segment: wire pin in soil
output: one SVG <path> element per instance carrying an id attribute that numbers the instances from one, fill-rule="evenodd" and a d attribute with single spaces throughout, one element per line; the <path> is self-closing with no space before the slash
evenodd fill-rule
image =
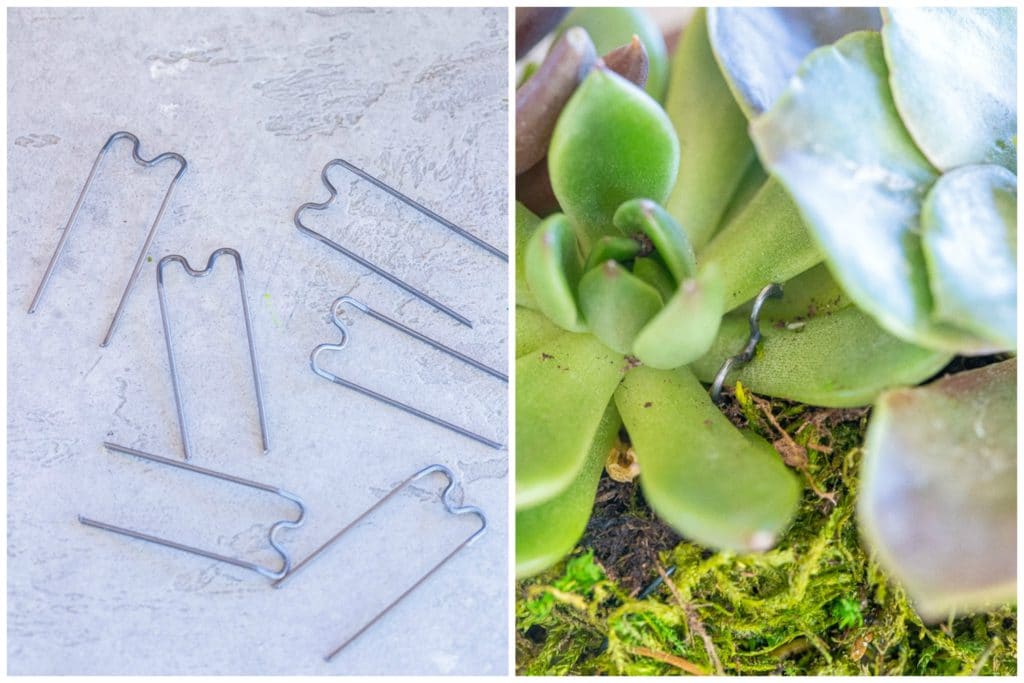
<path id="1" fill-rule="evenodd" d="M 281 529 L 302 527 L 306 511 L 305 505 L 301 498 L 275 486 L 265 484 L 147 453 L 127 447 L 107 442 L 103 446 L 110 450 L 240 485 L 274 494 L 292 502 L 298 507 L 299 513 L 295 519 L 277 521 L 269 529 L 267 538 L 270 545 L 281 558 L 282 566 L 278 571 L 247 561 L 217 553 L 145 533 L 95 520 L 79 515 L 77 520 L 85 525 L 174 549 L 243 568 L 256 572 L 272 580 L 280 579 L 288 574 L 291 568 L 291 559 L 287 551 L 277 542 L 276 535 Z"/>
<path id="2" fill-rule="evenodd" d="M 478 369 L 504 382 L 508 381 L 507 375 L 398 322 L 372 309 L 365 304 L 348 296 L 341 296 L 333 302 L 331 308 L 331 319 L 342 335 L 341 341 L 333 344 L 321 344 L 312 351 L 310 358 L 311 368 L 315 374 L 341 386 L 351 389 L 376 400 L 488 446 L 495 449 L 502 449 L 505 445 L 407 404 L 345 379 L 322 368 L 319 362 L 321 354 L 328 351 L 340 351 L 345 347 L 349 339 L 349 334 L 343 321 L 339 316 L 339 308 L 347 303 L 377 320 L 460 361 Z"/>
<path id="3" fill-rule="evenodd" d="M 719 403 L 721 399 L 721 391 L 729 373 L 735 366 L 747 363 L 752 359 L 762 336 L 759 325 L 759 321 L 761 310 L 768 298 L 781 298 L 783 294 L 782 285 L 775 283 L 771 283 L 763 288 L 757 296 L 754 302 L 749 319 L 750 333 L 747 343 L 741 352 L 726 359 L 716 375 L 710 390 L 710 396 L 715 403 Z"/>
<path id="4" fill-rule="evenodd" d="M 187 168 L 187 161 L 178 153 L 166 152 L 149 159 L 139 156 L 140 140 L 132 133 L 120 130 L 109 137 L 97 155 L 45 272 L 28 309 L 29 314 L 34 313 L 38 306 L 69 238 L 90 187 L 103 159 L 111 148 L 118 140 L 125 139 L 132 141 L 132 158 L 135 163 L 146 168 L 153 167 L 168 159 L 176 161 L 179 165 L 179 169 L 168 186 L 160 206 L 147 235 L 100 347 L 106 347 L 110 343 L 127 303 L 128 298 L 136 283 L 155 235 L 169 202 L 173 190 Z"/>

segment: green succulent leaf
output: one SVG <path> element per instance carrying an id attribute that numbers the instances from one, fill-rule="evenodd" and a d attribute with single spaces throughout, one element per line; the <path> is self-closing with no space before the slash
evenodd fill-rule
<path id="1" fill-rule="evenodd" d="M 613 350 L 623 354 L 630 352 L 637 335 L 644 326 L 662 307 L 663 301 L 658 291 L 635 276 L 616 261 L 607 261 L 584 275 L 580 282 L 579 291 L 580 304 L 586 323 L 592 334 Z"/>
<path id="2" fill-rule="evenodd" d="M 833 312 L 827 308 L 808 310 L 793 317 L 773 318 L 765 306 L 761 320 L 762 339 L 753 360 L 730 373 L 727 382 L 730 386 L 738 381 L 756 393 L 828 407 L 854 407 L 868 404 L 884 389 L 919 382 L 935 374 L 951 360 L 953 354 L 921 348 L 900 340 L 882 329 L 867 315 L 852 305 Z M 693 363 L 692 370 L 702 381 L 711 382 L 727 357 L 737 354 L 745 345 L 750 331 L 746 314 L 735 313 L 724 317 L 718 336 L 707 354 Z"/>
<path id="3" fill-rule="evenodd" d="M 516 230 L 515 235 L 515 267 L 516 305 L 536 309 L 537 305 L 527 282 L 525 268 L 525 258 L 526 246 L 542 220 L 520 202 L 516 202 L 515 209 Z"/>
<path id="4" fill-rule="evenodd" d="M 565 31 L 568 27 L 579 26 L 585 29 L 593 41 L 598 54 L 604 55 L 630 42 L 635 34 L 643 45 L 649 59 L 646 92 L 660 102 L 665 94 L 669 70 L 667 49 L 661 31 L 656 22 L 642 9 L 629 7 L 580 7 L 572 10 L 562 22 L 560 31 Z"/>
<path id="5" fill-rule="evenodd" d="M 808 232 L 797 207 L 784 188 L 775 179 L 769 179 L 736 217 L 718 233 L 700 254 L 701 269 L 716 268 L 725 282 L 725 310 L 730 310 L 755 296 L 767 284 L 784 282 L 823 261 L 823 254 Z"/>
<path id="6" fill-rule="evenodd" d="M 834 43 L 844 35 L 859 30 L 880 30 L 882 21 L 878 8 L 867 7 L 823 8 L 715 7 L 708 10 L 708 30 L 712 47 L 727 81 L 743 111 L 752 118 L 768 110 L 785 89 L 790 79 L 808 54 L 818 47 Z"/>
<path id="7" fill-rule="evenodd" d="M 920 204 L 938 174 L 913 143 L 899 117 L 889 91 L 880 35 L 861 31 L 847 36 L 831 47 L 821 48 L 812 53 L 773 108 L 752 123 L 752 133 L 763 163 L 791 194 L 838 281 L 854 301 L 886 329 L 907 341 L 941 350 L 976 353 L 991 350 L 991 344 L 955 327 L 934 322 L 926 267 L 919 236 Z"/>
<path id="8" fill-rule="evenodd" d="M 613 218 L 614 225 L 625 234 L 643 233 L 649 239 L 655 250 L 655 255 L 666 267 L 678 284 L 692 277 L 696 270 L 694 251 L 684 231 L 665 209 L 649 199 L 635 199 L 623 203 L 616 212 Z"/>
<path id="9" fill-rule="evenodd" d="M 609 452 L 613 446 L 622 423 L 613 402 L 608 403 L 576 479 L 560 494 L 538 505 L 516 511 L 516 577 L 523 578 L 537 574 L 551 566 L 572 551 L 584 532 L 592 510 L 599 480 Z"/>
<path id="10" fill-rule="evenodd" d="M 882 34 L 895 103 L 913 139 L 935 166 L 944 171 L 967 164 L 994 163 L 1016 172 L 1017 99 L 1016 76 L 1017 52 L 1016 8 L 922 7 L 894 7 L 882 11 L 885 23 Z"/>
<path id="11" fill-rule="evenodd" d="M 673 369 L 690 363 L 706 353 L 715 340 L 724 310 L 725 300 L 725 289 L 721 278 L 715 269 L 704 270 L 697 278 L 684 281 L 664 307 L 638 334 L 633 345 L 633 353 L 644 364 L 657 369 Z"/>
<path id="12" fill-rule="evenodd" d="M 540 223 L 526 244 L 524 262 L 524 276 L 537 307 L 556 324 L 569 331 L 585 331 L 586 327 L 580 315 L 574 292 L 580 279 L 582 265 L 575 234 L 571 225 L 563 214 L 555 214 Z"/>
<path id="13" fill-rule="evenodd" d="M 801 493 L 801 485 L 771 446 L 752 435 L 746 436 L 734 427 L 711 402 L 704 388 L 686 367 L 668 372 L 640 366 L 629 373 L 615 394 L 616 404 L 629 433 L 640 467 L 640 480 L 645 498 L 657 515 L 689 539 L 714 548 L 743 551 L 770 549 L 793 515 Z"/>
<path id="14" fill-rule="evenodd" d="M 625 365 L 623 355 L 614 353 L 591 335 L 563 332 L 546 340 L 538 348 L 516 360 L 516 508 L 534 506 L 552 498 L 566 489 L 578 475 L 615 388 L 621 380 Z"/>
<path id="15" fill-rule="evenodd" d="M 747 119 L 739 108 L 723 77 L 710 47 L 704 9 L 699 9 L 692 17 L 683 34 L 672 60 L 669 85 L 665 106 L 678 138 L 680 146 L 679 174 L 666 206 L 669 212 L 684 228 L 694 248 L 699 249 L 712 237 L 720 223 L 724 212 L 747 170 L 755 159 L 754 149 L 747 133 Z"/>
<path id="16" fill-rule="evenodd" d="M 921 221 L 924 253 L 935 303 L 934 317 L 964 327 L 1005 350 L 1015 350 L 1017 341 L 1016 322 L 1017 289 L 1016 246 L 1017 212 L 1017 177 L 1000 165 L 965 166 L 945 174 L 936 182 L 923 205 Z"/>
<path id="17" fill-rule="evenodd" d="M 543 346 L 546 342 L 562 333 L 563 329 L 555 325 L 543 314 L 535 310 L 521 306 L 516 306 L 515 312 L 516 318 L 515 336 L 516 346 L 516 358 L 530 354 Z"/>
<path id="18" fill-rule="evenodd" d="M 768 298 L 762 306 L 760 319 L 764 321 L 765 326 L 788 324 L 794 322 L 805 321 L 820 315 L 831 315 L 853 303 L 832 276 L 826 264 L 822 263 L 785 282 L 783 286 L 783 296 L 775 298 Z M 733 311 L 732 315 L 749 317 L 754 301 L 753 298 Z"/>
<path id="19" fill-rule="evenodd" d="M 759 192 L 770 177 L 756 158 L 748 167 L 726 208 L 721 218 L 719 226 L 725 226 L 732 222 L 746 207 Z"/>
<path id="20" fill-rule="evenodd" d="M 624 263 L 635 258 L 641 250 L 641 245 L 634 238 L 615 236 L 608 235 L 597 240 L 587 257 L 583 272 L 588 272 L 608 260 L 612 260 Z"/>
<path id="21" fill-rule="evenodd" d="M 923 618 L 936 621 L 946 618 L 952 610 L 974 611 L 1015 600 L 1017 546 L 1016 359 L 942 378 L 926 387 L 893 390 L 882 395 L 876 403 L 866 437 L 858 511 L 860 530 L 884 567 L 904 585 Z"/>
<path id="22" fill-rule="evenodd" d="M 638 87 L 606 69 L 595 67 L 571 97 L 558 120 L 549 149 L 548 163 L 552 187 L 560 205 L 575 225 L 580 228 L 580 239 L 586 252 L 601 235 L 616 234 L 612 221 L 615 212 L 623 202 L 638 197 L 649 197 L 660 204 L 667 197 L 676 177 L 679 159 L 679 145 L 666 114 L 658 104 Z"/>
<path id="23" fill-rule="evenodd" d="M 663 301 L 667 301 L 672 298 L 677 286 L 665 266 L 655 258 L 649 257 L 639 257 L 634 260 L 632 272 L 638 278 L 655 288 L 659 293 Z"/>

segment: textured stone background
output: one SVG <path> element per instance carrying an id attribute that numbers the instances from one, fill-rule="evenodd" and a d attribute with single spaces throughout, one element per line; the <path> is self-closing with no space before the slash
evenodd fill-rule
<path id="1" fill-rule="evenodd" d="M 507 241 L 507 27 L 505 10 L 91 10 L 9 10 L 8 229 L 9 454 L 8 657 L 9 673 L 154 674 L 505 673 L 507 666 L 507 453 L 486 448 L 319 379 L 307 367 L 311 348 L 338 339 L 327 318 L 330 301 L 347 293 L 488 363 L 506 365 L 507 278 L 505 264 L 339 170 L 332 173 L 342 197 L 328 212 L 308 214 L 308 222 L 473 318 L 475 330 L 462 327 L 294 229 L 290 218 L 298 204 L 327 197 L 318 176 L 325 161 L 342 155 L 503 248 Z M 181 453 L 155 288 L 155 259 L 180 252 L 198 267 L 217 246 L 235 246 L 245 261 L 273 449 L 262 456 L 233 273 L 225 261 L 211 278 L 198 281 L 167 271 L 175 339 L 193 434 L 194 463 L 281 486 L 304 497 L 310 510 L 306 526 L 281 538 L 300 559 L 411 472 L 431 462 L 446 463 L 462 477 L 464 499 L 487 509 L 491 530 L 332 662 L 320 659 L 472 528 L 472 520 L 441 515 L 433 479 L 401 496 L 281 591 L 254 573 L 78 525 L 78 513 L 270 564 L 277 560 L 264 541 L 270 523 L 293 514 L 291 505 L 272 496 L 105 451 L 100 442 L 110 440 L 177 459 Z M 349 348 L 330 361 L 337 372 L 506 441 L 506 386 L 355 314 Z M 173 168 L 140 169 L 129 161 L 129 143 L 119 143 L 95 182 L 63 260 L 36 315 L 24 313 L 90 166 L 107 135 L 122 128 L 139 135 L 144 157 L 173 149 L 190 161 L 111 348 L 97 347 Z"/>

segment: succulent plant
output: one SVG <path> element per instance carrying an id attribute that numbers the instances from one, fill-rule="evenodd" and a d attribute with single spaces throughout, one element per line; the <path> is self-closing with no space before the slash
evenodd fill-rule
<path id="1" fill-rule="evenodd" d="M 517 99 L 517 122 L 536 120 L 536 101 L 544 100 L 551 125 L 535 137 L 554 199 L 539 215 L 517 203 L 516 471 L 517 573 L 523 577 L 551 565 L 572 549 L 585 528 L 600 474 L 620 430 L 625 430 L 639 464 L 641 488 L 650 507 L 683 536 L 718 550 L 754 551 L 770 548 L 789 522 L 801 495 L 801 481 L 768 442 L 728 421 L 704 388 L 748 340 L 753 300 L 766 285 L 780 282 L 784 295 L 759 309 L 761 341 L 752 360 L 727 376 L 755 393 L 825 406 L 879 405 L 868 439 L 861 515 L 866 524 L 922 511 L 877 494 L 882 481 L 894 491 L 914 459 L 946 452 L 948 465 L 930 470 L 935 505 L 941 506 L 946 485 L 977 493 L 978 464 L 937 440 L 914 439 L 902 459 L 892 457 L 898 431 L 887 427 L 904 392 L 922 392 L 920 419 L 945 422 L 969 452 L 971 416 L 983 409 L 986 433 L 977 437 L 1001 469 L 1013 462 L 1014 396 L 1003 389 L 1016 364 L 986 373 L 971 387 L 1002 386 L 998 411 L 953 391 L 942 401 L 928 400 L 939 389 L 904 390 L 933 376 L 955 356 L 1016 352 L 1015 10 L 719 9 L 696 12 L 670 61 L 664 104 L 598 60 L 551 87 L 558 65 L 577 65 L 557 46 L 521 88 L 560 95 Z M 944 598 L 942 580 L 915 592 L 916 549 L 880 531 L 868 537 L 892 572 L 928 604 L 972 608 L 978 596 L 1006 600 L 1005 571 L 979 572 L 1003 582 L 998 589 Z M 604 8 L 572 11 L 565 26 L 599 26 Z M 664 54 L 664 46 L 643 35 L 646 54 Z M 991 517 L 1008 513 L 1005 496 L 987 510 Z"/>

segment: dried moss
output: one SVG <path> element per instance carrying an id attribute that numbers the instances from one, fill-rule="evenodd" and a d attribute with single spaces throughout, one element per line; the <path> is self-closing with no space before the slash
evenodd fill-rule
<path id="1" fill-rule="evenodd" d="M 777 426 L 806 451 L 806 492 L 800 512 L 776 548 L 761 555 L 714 554 L 686 541 L 658 554 L 662 568 L 675 568 L 670 582 L 642 600 L 607 576 L 599 555 L 585 548 L 544 575 L 519 584 L 517 607 L 517 667 L 520 674 L 575 674 L 658 675 L 700 671 L 730 674 L 882 674 L 887 675 L 1016 674 L 1016 609 L 1010 606 L 985 614 L 952 618 L 942 625 L 925 626 L 916 615 L 901 588 L 890 581 L 860 545 L 853 513 L 866 411 L 827 411 L 780 401 L 759 403 L 744 395 L 743 405 L 733 405 L 731 413 L 773 441 L 780 437 Z M 626 514 L 650 518 L 650 512 L 635 505 Z"/>

